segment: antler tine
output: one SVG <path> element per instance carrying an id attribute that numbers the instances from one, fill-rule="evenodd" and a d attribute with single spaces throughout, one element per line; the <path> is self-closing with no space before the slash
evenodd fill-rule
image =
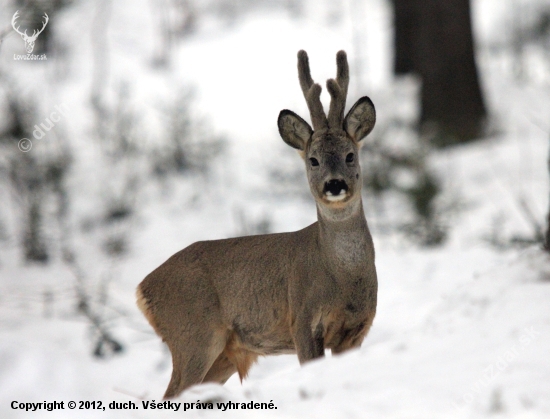
<path id="1" fill-rule="evenodd" d="M 337 53 L 336 59 L 337 65 L 337 76 L 336 80 L 332 79 L 327 80 L 327 89 L 331 97 L 331 101 L 329 109 L 328 122 L 330 128 L 341 129 L 343 122 L 347 93 L 349 82 L 349 69 L 346 52 L 342 50 Z"/>
<path id="2" fill-rule="evenodd" d="M 45 12 L 43 18 L 44 20 L 43 25 L 41 29 L 39 30 L 35 30 L 34 29 L 32 38 L 37 38 L 39 34 L 43 32 L 46 26 L 49 21 L 49 18 L 47 14 Z"/>
<path id="3" fill-rule="evenodd" d="M 310 71 L 308 56 L 304 50 L 300 50 L 298 53 L 298 72 L 300 84 L 302 90 L 310 113 L 314 131 L 326 129 L 327 127 L 327 119 L 320 98 L 322 87 L 318 84 L 313 82 Z"/>
<path id="4" fill-rule="evenodd" d="M 19 16 L 19 11 L 17 10 L 13 16 L 12 19 L 12 26 L 16 32 L 20 34 L 21 35 L 26 35 L 26 29 L 24 33 L 20 32 L 19 29 L 20 25 L 16 27 L 16 21 Z"/>

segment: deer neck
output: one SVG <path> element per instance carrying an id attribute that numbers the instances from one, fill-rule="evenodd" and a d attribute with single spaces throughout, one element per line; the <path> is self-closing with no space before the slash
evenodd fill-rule
<path id="1" fill-rule="evenodd" d="M 374 252 L 372 240 L 364 213 L 361 198 L 340 209 L 335 209 L 317 206 L 319 233 L 319 246 L 323 259 L 331 270 L 345 273 L 364 272 L 374 261 Z"/>

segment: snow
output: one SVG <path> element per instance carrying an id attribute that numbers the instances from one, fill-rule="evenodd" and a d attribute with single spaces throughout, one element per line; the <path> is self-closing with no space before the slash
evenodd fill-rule
<path id="1" fill-rule="evenodd" d="M 172 417 L 375 418 L 545 418 L 550 417 L 550 257 L 537 247 L 498 249 L 487 242 L 497 221 L 501 238 L 532 233 L 518 200 L 522 198 L 540 221 L 548 209 L 548 117 L 550 110 L 548 75 L 540 62 L 529 82 L 517 82 L 505 53 L 481 48 L 478 59 L 485 93 L 495 126 L 492 135 L 480 142 L 435 153 L 429 161 L 444 183 L 444 190 L 460 201 L 460 209 L 451 215 L 450 238 L 442 248 L 422 249 L 396 233 L 385 233 L 376 227 L 380 218 L 392 221 L 392 208 L 387 216 L 366 205 L 375 242 L 379 287 L 379 304 L 374 324 L 361 349 L 300 366 L 295 355 L 262 358 L 242 384 L 235 375 L 223 386 L 209 384 L 192 388 L 174 401 L 184 403 L 204 401 L 274 402 L 277 410 L 211 410 L 166 411 L 141 409 L 141 400 L 160 400 L 171 375 L 170 355 L 134 305 L 134 289 L 140 281 L 173 253 L 195 241 L 235 236 L 241 228 L 236 214 L 241 211 L 254 220 L 269 216 L 274 231 L 293 231 L 316 220 L 313 202 L 292 191 L 278 190 L 269 176 L 270 169 L 301 170 L 300 158 L 279 139 L 276 126 L 278 111 L 286 108 L 308 115 L 296 78 L 296 51 L 308 50 L 314 79 L 321 81 L 334 76 L 334 53 L 346 48 L 353 74 L 347 106 L 366 93 L 373 99 L 382 120 L 398 108 L 414 114 L 391 78 L 391 10 L 383 0 L 370 0 L 356 10 L 357 1 L 343 1 L 340 19 L 329 20 L 329 3 L 308 2 L 303 18 L 292 18 L 283 10 L 256 10 L 230 26 L 213 19 L 173 47 L 167 69 L 151 65 L 159 46 L 158 15 L 151 1 L 114 1 L 105 40 L 108 71 L 103 82 L 116 104 L 116 91 L 124 82 L 130 86 L 130 107 L 139 117 L 140 147 L 156 143 L 155 131 L 166 129 L 166 106 L 174 101 L 178 90 L 193 87 L 196 99 L 195 118 L 205 118 L 213 131 L 229 138 L 228 152 L 216 160 L 211 175 L 167 178 L 162 190 L 149 183 L 137 198 L 140 206 L 130 233 L 130 254 L 113 261 L 97 250 L 100 233 L 78 233 L 74 245 L 93 289 L 107 283 L 109 300 L 103 314 L 110 331 L 125 345 L 125 352 L 102 360 L 91 356 L 95 336 L 87 320 L 77 313 L 73 274 L 58 260 L 46 267 L 23 265 L 13 229 L 0 249 L 0 418 L 131 418 Z M 8 36 L 0 51 L 0 67 L 13 71 L 17 65 L 17 79 L 26 94 L 39 92 L 41 114 L 47 116 L 57 104 L 66 103 L 72 111 L 55 128 L 66 133 L 78 165 L 69 181 L 71 190 L 83 191 L 74 203 L 75 220 L 92 219 L 99 211 L 101 191 L 116 184 L 113 166 L 96 167 L 101 150 L 89 140 L 94 122 L 88 99 L 94 71 L 92 42 L 104 42 L 92 37 L 95 2 L 84 0 L 62 11 L 56 28 L 69 54 L 41 65 L 12 61 L 11 56 L 23 46 L 20 37 Z M 503 1 L 475 0 L 474 19 L 480 47 L 506 37 L 498 32 L 509 15 Z M 27 412 L 10 408 L 11 401 L 28 402 L 69 401 L 136 402 L 140 410 L 68 410 Z M 367 53 L 357 64 L 354 30 L 364 36 Z M 44 151 L 55 142 L 53 134 L 33 143 L 32 153 Z M 15 206 L 6 207 L 4 213 L 16 220 Z M 7 22 L 13 13 L 8 7 L 0 15 Z M 296 189 L 308 187 L 302 177 Z M 55 76 L 64 67 L 64 77 Z M 328 104 L 326 90 L 321 99 Z"/>

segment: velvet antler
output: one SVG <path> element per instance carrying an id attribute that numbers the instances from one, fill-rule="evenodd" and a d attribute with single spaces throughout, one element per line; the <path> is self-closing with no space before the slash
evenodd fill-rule
<path id="1" fill-rule="evenodd" d="M 342 50 L 337 53 L 336 59 L 337 65 L 337 75 L 336 79 L 331 79 L 327 80 L 327 88 L 331 97 L 331 100 L 328 117 L 328 124 L 330 128 L 337 129 L 341 129 L 343 125 L 345 106 L 349 81 L 349 68 L 345 51 Z"/>
<path id="2" fill-rule="evenodd" d="M 328 128 L 327 120 L 320 98 L 322 87 L 318 84 L 313 82 L 310 71 L 308 55 L 303 49 L 298 52 L 298 72 L 300 84 L 302 90 L 309 110 L 314 131 L 325 130 Z"/>
<path id="3" fill-rule="evenodd" d="M 322 87 L 313 81 L 310 71 L 308 56 L 304 50 L 298 51 L 298 69 L 300 85 L 304 95 L 310 113 L 314 131 L 325 130 L 329 128 L 337 130 L 342 129 L 346 99 L 349 82 L 349 68 L 345 51 L 339 51 L 336 56 L 337 68 L 337 78 L 327 80 L 327 88 L 331 97 L 328 118 L 325 114 L 320 98 Z"/>

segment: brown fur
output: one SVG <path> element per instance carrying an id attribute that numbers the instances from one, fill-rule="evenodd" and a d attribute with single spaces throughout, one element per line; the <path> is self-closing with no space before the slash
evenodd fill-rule
<path id="1" fill-rule="evenodd" d="M 160 333 L 153 318 L 150 309 L 149 311 L 148 303 L 142 294 L 141 287 L 138 286 L 136 290 L 136 301 L 137 305 L 140 310 L 144 315 L 149 323 L 160 337 Z"/>
<path id="2" fill-rule="evenodd" d="M 172 355 L 173 367 L 172 376 L 164 397 L 174 397 L 193 384 L 209 381 L 223 383 L 237 371 L 242 382 L 258 356 L 296 352 L 301 363 L 323 356 L 327 347 L 336 354 L 359 346 L 370 329 L 376 312 L 377 282 L 374 260 L 374 249 L 362 207 L 360 169 L 357 156 L 359 143 L 373 127 L 375 119 L 374 107 L 367 97 L 360 99 L 344 119 L 345 94 L 349 77 L 345 52 L 337 54 L 338 77 L 328 82 L 332 101 L 328 120 L 319 101 L 320 86 L 312 83 L 306 52 L 299 52 L 299 71 L 300 81 L 314 120 L 315 133 L 302 118 L 287 110 L 281 112 L 278 123 L 283 140 L 300 151 L 306 163 L 306 170 L 311 191 L 316 201 L 319 221 L 297 232 L 252 236 L 195 243 L 174 255 L 145 278 L 137 288 L 138 305 L 159 336 L 166 342 Z"/>

